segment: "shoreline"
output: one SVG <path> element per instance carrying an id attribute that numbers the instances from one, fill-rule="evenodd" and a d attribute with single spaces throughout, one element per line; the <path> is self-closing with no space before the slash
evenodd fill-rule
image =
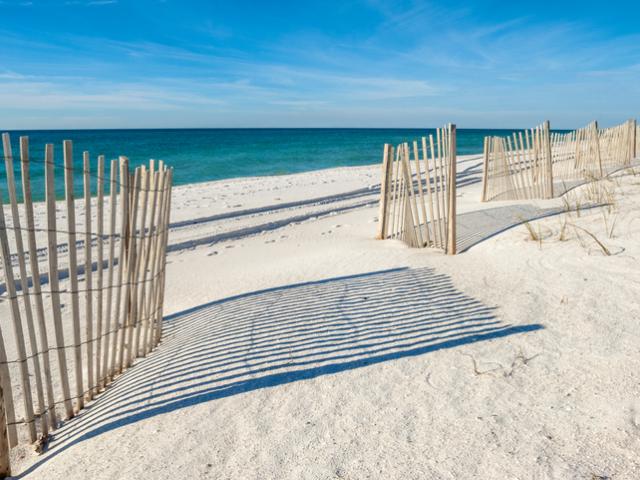
<path id="1" fill-rule="evenodd" d="M 381 162 L 361 165 L 348 165 L 334 166 L 289 173 L 246 176 L 229 177 L 213 180 L 207 180 L 177 184 L 174 184 L 173 191 L 190 186 L 201 186 L 212 187 L 217 184 L 238 181 L 257 181 L 274 178 L 293 177 L 301 176 L 323 172 L 331 172 L 333 171 L 340 172 L 344 170 L 367 170 L 375 168 L 381 169 Z M 458 164 L 481 158 L 483 154 L 481 153 L 457 155 Z M 171 168 L 171 164 L 166 165 Z"/>
<path id="2" fill-rule="evenodd" d="M 160 130 L 136 130 L 37 131 L 11 131 L 14 160 L 19 158 L 19 135 L 26 135 L 29 139 L 34 200 L 42 200 L 41 191 L 44 187 L 44 144 L 54 144 L 54 163 L 62 165 L 61 143 L 69 137 L 73 142 L 74 158 L 74 184 L 77 191 L 82 191 L 82 152 L 88 151 L 94 169 L 96 155 L 105 155 L 107 168 L 110 161 L 121 155 L 128 156 L 131 166 L 146 164 L 150 158 L 161 160 L 174 169 L 174 186 L 252 177 L 284 176 L 323 170 L 375 165 L 381 162 L 384 143 L 396 144 L 430 134 L 430 130 L 390 129 L 364 129 L 348 130 L 340 129 L 198 130 L 182 129 L 167 134 Z M 458 150 L 460 154 L 481 154 L 483 136 L 498 132 L 478 129 L 459 135 Z M 55 183 L 59 193 L 63 192 L 63 184 L 58 178 Z M 0 175 L 5 166 L 0 163 Z"/>

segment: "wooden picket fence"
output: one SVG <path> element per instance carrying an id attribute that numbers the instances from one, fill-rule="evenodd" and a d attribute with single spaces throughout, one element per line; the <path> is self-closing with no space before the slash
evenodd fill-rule
<path id="1" fill-rule="evenodd" d="M 599 130 L 596 122 L 592 122 L 588 125 L 580 129 L 563 134 L 551 133 L 553 175 L 555 179 L 567 181 L 590 176 L 602 176 L 603 172 L 600 151 Z"/>
<path id="2" fill-rule="evenodd" d="M 550 133 L 549 121 L 529 131 L 513 133 L 510 137 L 485 137 L 482 201 L 495 200 L 548 199 L 565 191 L 556 185 L 565 186 L 567 182 L 577 182 L 592 178 L 602 178 L 616 169 L 630 165 L 638 150 L 638 127 L 633 119 L 620 125 L 606 129 L 599 129 L 596 121 L 581 129 L 564 134 Z"/>
<path id="3" fill-rule="evenodd" d="M 173 171 L 160 162 L 157 167 L 154 161 L 131 171 L 126 156 L 111 161 L 109 177 L 105 177 L 105 157 L 101 155 L 93 163 L 88 152 L 83 152 L 83 169 L 74 168 L 72 141 L 63 141 L 63 163 L 54 161 L 54 145 L 46 145 L 43 159 L 30 158 L 28 137 L 20 137 L 19 155 L 21 186 L 20 199 L 14 169 L 14 156 L 9 134 L 2 135 L 10 213 L 5 217 L 3 194 L 0 190 L 0 253 L 7 301 L 0 304 L 3 313 L 0 330 L 0 475 L 9 475 L 9 449 L 23 442 L 43 442 L 51 431 L 59 427 L 61 419 L 71 418 L 131 364 L 137 356 L 146 356 L 161 339 L 167 243 Z M 46 190 L 44 204 L 34 204 L 30 168 L 36 162 L 44 162 Z M 64 175 L 64 202 L 56 203 L 55 170 L 62 170 Z M 76 199 L 73 176 L 77 169 L 82 176 L 83 199 Z M 58 257 L 66 254 L 65 269 Z M 65 218 L 66 224 L 61 228 L 58 222 Z"/>
<path id="4" fill-rule="evenodd" d="M 515 133 L 510 137 L 485 137 L 484 144 L 484 157 L 482 201 L 494 199 L 503 200 L 534 198 L 553 198 L 553 192 L 551 143 L 549 134 L 550 130 L 549 121 L 528 131 Z"/>
<path id="5" fill-rule="evenodd" d="M 572 181 L 587 178 L 602 178 L 612 171 L 630 165 L 635 156 L 636 135 L 637 127 L 634 121 L 630 120 L 620 125 L 606 129 L 599 129 L 596 121 L 583 128 L 566 134 L 552 134 L 554 180 L 559 181 Z"/>
<path id="6" fill-rule="evenodd" d="M 602 164 L 606 174 L 607 169 L 617 168 L 625 166 L 629 166 L 638 154 L 636 137 L 637 127 L 635 120 L 629 120 L 623 124 L 599 131 L 600 153 L 602 157 Z"/>
<path id="7" fill-rule="evenodd" d="M 439 248 L 450 254 L 456 254 L 456 126 L 451 124 L 446 127 L 437 129 L 435 137 L 430 135 L 412 143 L 404 143 L 394 146 L 385 143 L 383 156 L 379 219 L 377 239 L 399 239 L 410 246 L 419 248 L 428 247 Z"/>

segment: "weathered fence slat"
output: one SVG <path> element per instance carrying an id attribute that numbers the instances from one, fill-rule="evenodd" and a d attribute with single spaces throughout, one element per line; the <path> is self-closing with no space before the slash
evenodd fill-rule
<path id="1" fill-rule="evenodd" d="M 109 203 L 110 207 L 109 232 L 108 236 L 109 240 L 109 244 L 106 303 L 105 322 L 106 329 L 108 333 L 104 339 L 104 347 L 102 375 L 103 387 L 111 376 L 115 357 L 115 349 L 117 334 L 117 317 L 111 322 L 112 313 L 117 316 L 112 309 L 112 303 L 114 286 L 115 240 L 116 232 L 118 176 L 118 164 L 117 160 L 112 160 L 110 167 L 110 190 L 109 195 L 110 199 Z"/>
<path id="2" fill-rule="evenodd" d="M 380 199 L 378 231 L 376 238 L 380 239 L 384 238 L 387 226 L 387 213 L 389 206 L 387 191 L 388 187 L 391 167 L 392 162 L 390 160 L 389 156 L 391 145 L 385 143 L 383 152 L 382 175 Z"/>
<path id="3" fill-rule="evenodd" d="M 448 227 L 448 239 L 447 254 L 452 255 L 456 255 L 456 243 L 457 239 L 456 234 L 456 181 L 457 169 L 456 140 L 457 134 L 455 125 L 450 124 L 448 127 L 448 141 L 449 169 L 448 188 L 449 196 L 447 221 Z"/>
<path id="4" fill-rule="evenodd" d="M 429 217 L 426 221 L 425 225 L 425 229 L 428 233 L 427 234 L 431 239 L 430 247 L 437 247 L 438 241 L 437 231 L 434 224 L 434 218 L 435 220 L 434 211 L 432 189 L 432 182 L 430 170 L 427 143 L 426 137 L 422 137 L 422 158 L 424 166 L 428 207 L 428 211 Z M 430 136 L 431 140 L 432 136 Z"/>
<path id="5" fill-rule="evenodd" d="M 434 147 L 434 140 L 433 135 L 430 135 L 431 159 L 431 169 L 434 175 L 433 180 L 432 192 L 435 203 L 435 210 L 436 216 L 432 220 L 434 228 L 437 232 L 438 241 L 436 246 L 439 248 L 443 248 L 444 244 L 444 237 L 440 220 L 442 217 L 440 205 L 439 184 L 439 171 L 435 148 Z"/>
<path id="6" fill-rule="evenodd" d="M 166 196 L 165 191 L 167 183 L 167 176 L 160 166 L 157 173 L 158 177 L 158 200 L 155 202 L 158 204 L 156 225 L 155 229 L 153 242 L 151 248 L 152 253 L 151 272 L 151 281 L 149 285 L 149 291 L 146 309 L 147 322 L 149 323 L 150 333 L 150 350 L 155 344 L 158 337 L 158 326 L 156 322 L 157 307 L 155 297 L 155 293 L 160 273 L 160 265 L 161 243 L 164 232 L 162 225 L 166 225 L 165 214 L 165 208 Z"/>
<path id="7" fill-rule="evenodd" d="M 134 360 L 139 355 L 140 329 L 140 310 L 138 297 L 141 290 L 142 272 L 145 260 L 146 232 L 146 224 L 147 206 L 149 198 L 149 193 L 150 175 L 146 167 L 142 165 L 141 170 L 141 183 L 140 192 L 141 196 L 140 203 L 142 209 L 139 228 L 137 236 L 137 248 L 138 252 L 135 265 L 134 276 L 132 287 L 132 306 L 131 308 L 133 320 L 133 337 L 131 351 L 131 355 Z"/>
<path id="8" fill-rule="evenodd" d="M 40 281 L 40 270 L 38 262 L 34 215 L 32 198 L 30 174 L 29 143 L 27 137 L 20 137 L 21 171 L 23 198 L 25 214 L 27 224 L 29 260 L 33 287 L 33 292 L 40 342 L 40 351 L 43 362 L 43 371 L 47 400 L 47 417 L 50 429 L 55 429 L 57 425 L 57 418 L 55 408 L 55 399 L 52 380 L 49 341 L 45 320 L 45 314 Z M 43 436 L 49 431 L 43 427 Z"/>
<path id="9" fill-rule="evenodd" d="M 96 384 L 94 376 L 94 344 L 93 313 L 93 291 L 92 245 L 91 188 L 90 169 L 90 159 L 89 152 L 85 151 L 83 154 L 83 173 L 85 217 L 84 248 L 85 307 L 86 347 L 87 369 L 87 380 L 88 400 L 92 399 L 95 393 L 94 389 Z"/>
<path id="10" fill-rule="evenodd" d="M 2 193 L 0 189 L 0 253 L 2 257 L 5 276 L 6 289 L 8 294 L 17 350 L 19 367 L 21 376 L 21 384 L 25 414 L 25 421 L 28 425 L 31 441 L 35 441 L 36 437 L 36 429 L 35 429 L 31 387 L 27 365 L 26 354 L 26 347 L 17 295 L 10 250 L 4 213 L 4 208 L 2 200 Z M 11 156 L 11 148 L 9 142 L 9 137 L 6 133 L 3 137 L 4 154 L 6 159 Z"/>
<path id="11" fill-rule="evenodd" d="M 413 181 L 409 158 L 409 148 L 407 142 L 403 146 L 402 164 L 404 180 L 408 187 L 407 190 L 408 194 L 409 212 L 411 219 L 410 225 L 412 225 L 411 232 L 413 241 L 422 246 L 423 243 L 420 229 L 415 227 L 420 225 L 418 215 L 417 203 L 413 186 Z"/>
<path id="12" fill-rule="evenodd" d="M 141 176 L 141 171 L 136 169 L 134 174 L 131 216 L 127 233 L 128 237 L 127 246 L 127 280 L 125 284 L 124 297 L 125 300 L 123 321 L 125 325 L 126 340 L 123 334 L 123 338 L 126 344 L 122 344 L 122 355 L 125 349 L 128 351 L 125 359 L 124 355 L 120 364 L 122 369 L 129 367 L 134 359 L 133 354 L 133 325 L 135 312 L 131 309 L 136 307 L 132 300 L 132 295 L 135 290 L 134 284 L 136 269 L 135 270 L 136 258 L 138 254 L 137 249 L 136 226 L 138 205 L 139 200 Z"/>
<path id="13" fill-rule="evenodd" d="M 139 298 L 139 311 L 141 326 L 140 324 L 141 332 L 140 333 L 142 345 L 142 355 L 146 356 L 153 347 L 149 344 L 150 338 L 149 312 L 146 308 L 145 296 L 147 292 L 147 285 L 150 280 L 149 276 L 150 264 L 152 257 L 152 248 L 155 229 L 155 214 L 159 174 L 155 170 L 153 160 L 150 163 L 150 179 L 151 177 L 150 198 L 151 210 L 149 216 L 149 224 L 146 237 L 145 254 L 145 258 L 142 273 L 143 274 Z"/>
<path id="14" fill-rule="evenodd" d="M 104 156 L 99 154 L 97 166 L 97 200 L 96 205 L 97 215 L 96 219 L 97 247 L 97 275 L 96 298 L 96 338 L 95 371 L 95 377 L 94 384 L 97 393 L 101 390 L 102 376 L 103 375 L 102 368 L 103 325 L 104 271 L 104 168 Z"/>
<path id="15" fill-rule="evenodd" d="M 7 135 L 3 137 L 7 183 L 16 251 L 18 258 L 18 269 L 20 277 L 20 288 L 22 292 L 22 297 L 28 336 L 34 373 L 38 408 L 34 416 L 33 409 L 31 404 L 31 414 L 33 421 L 28 421 L 28 426 L 31 442 L 37 438 L 35 419 L 40 417 L 42 429 L 46 431 L 47 429 L 41 369 L 32 310 L 29 285 L 25 259 L 25 255 L 20 217 L 19 213 L 14 173 L 13 154 L 9 136 Z M 28 368 L 26 362 L 24 368 Z M 30 398 L 32 392 L 28 392 Z"/>
<path id="16" fill-rule="evenodd" d="M 67 226 L 69 275 L 72 319 L 73 325 L 75 383 L 76 391 L 75 397 L 77 410 L 83 409 L 84 404 L 84 397 L 83 378 L 80 319 L 80 313 L 78 289 L 78 268 L 77 259 L 76 226 L 73 169 L 73 149 L 71 140 L 65 140 L 63 143 L 65 190 L 65 196 L 67 212 Z"/>
<path id="17" fill-rule="evenodd" d="M 173 181 L 173 168 L 169 168 L 167 171 L 167 176 L 165 194 L 165 204 L 163 224 L 163 235 L 162 248 L 160 256 L 161 265 L 162 265 L 160 277 L 160 289 L 158 297 L 156 301 L 156 308 L 157 312 L 156 317 L 157 331 L 157 335 L 155 340 L 156 344 L 160 341 L 162 333 L 163 324 L 162 324 L 164 301 L 164 297 L 166 278 L 166 253 L 168 241 L 171 206 L 171 196 Z"/>
<path id="18" fill-rule="evenodd" d="M 115 331 L 112 345 L 110 378 L 121 371 L 124 340 L 123 322 L 121 312 L 122 293 L 126 265 L 124 260 L 126 252 L 126 247 L 128 226 L 129 204 L 129 175 L 128 160 L 124 157 L 120 157 L 120 207 L 121 213 L 120 242 L 118 260 L 118 277 L 116 287 L 116 296 L 114 310 L 114 325 Z"/>
<path id="19" fill-rule="evenodd" d="M 48 277 L 51 294 L 50 298 L 53 318 L 55 338 L 63 400 L 67 418 L 72 418 L 74 414 L 71 397 L 65 348 L 64 331 L 62 323 L 58 269 L 57 244 L 56 197 L 55 193 L 53 153 L 53 145 L 47 144 L 45 148 L 45 170 L 48 248 Z"/>

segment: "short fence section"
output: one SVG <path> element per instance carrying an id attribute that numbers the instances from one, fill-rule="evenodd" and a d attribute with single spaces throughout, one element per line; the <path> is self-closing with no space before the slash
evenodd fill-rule
<path id="1" fill-rule="evenodd" d="M 563 134 L 550 132 L 549 121 L 529 131 L 513 133 L 510 137 L 485 137 L 482 201 L 498 200 L 547 199 L 563 193 L 567 188 L 594 178 L 602 178 L 616 169 L 630 165 L 638 150 L 638 128 L 635 121 L 631 120 L 620 125 L 606 129 L 599 129 L 596 121 L 581 129 Z"/>
<path id="2" fill-rule="evenodd" d="M 0 191 L 0 251 L 6 300 L 0 304 L 0 383 L 4 400 L 0 414 L 1 428 L 6 427 L 6 438 L 0 438 L 0 455 L 4 446 L 14 447 L 21 441 L 40 441 L 59 426 L 60 420 L 70 418 L 139 356 L 144 356 L 156 346 L 161 337 L 166 255 L 172 181 L 172 171 L 161 162 L 130 169 L 128 158 L 122 157 L 107 164 L 103 155 L 92 160 L 88 152 L 83 152 L 83 168 L 74 167 L 72 141 L 63 142 L 63 162 L 55 161 L 53 144 L 46 145 L 43 159 L 30 158 L 28 137 L 20 137 L 19 160 L 20 190 L 15 177 L 14 154 L 9 135 L 3 134 L 8 205 L 3 205 L 4 193 Z M 31 165 L 44 163 L 46 187 L 44 204 L 33 203 Z M 64 175 L 64 202 L 56 202 L 56 171 Z M 82 175 L 82 193 L 77 199 L 74 187 L 74 174 Z M 5 465 L 7 456 L 0 460 Z"/>
<path id="3" fill-rule="evenodd" d="M 510 137 L 485 137 L 482 199 L 485 201 L 490 199 L 505 200 L 535 198 L 552 198 L 553 192 L 551 153 L 551 147 L 549 135 L 549 121 L 529 131 L 515 133 Z"/>
<path id="4" fill-rule="evenodd" d="M 455 229 L 456 207 L 456 125 L 449 125 L 436 131 L 436 135 L 430 135 L 412 143 L 403 143 L 394 147 L 388 144 L 384 145 L 378 235 L 378 239 L 400 239 L 413 248 L 433 247 L 444 250 L 450 254 L 456 254 L 456 233 Z"/>

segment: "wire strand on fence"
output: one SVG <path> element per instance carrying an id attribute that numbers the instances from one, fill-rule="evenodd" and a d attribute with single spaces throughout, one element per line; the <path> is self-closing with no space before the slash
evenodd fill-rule
<path id="1" fill-rule="evenodd" d="M 34 163 L 45 166 L 49 164 L 55 168 L 65 171 L 71 170 L 71 171 L 80 175 L 84 175 L 84 171 L 83 167 L 74 165 L 70 167 L 63 164 L 58 163 L 54 162 L 47 162 L 45 159 L 39 160 L 30 159 L 29 163 L 33 164 Z M 104 183 L 116 186 L 119 188 L 121 188 L 123 184 L 119 181 L 112 182 L 114 181 L 110 180 Z M 90 177 L 99 181 L 101 179 L 95 174 L 89 173 Z M 0 155 L 0 156 L 5 162 L 8 156 L 4 155 Z M 103 181 L 107 177 L 102 177 Z"/>
<path id="2" fill-rule="evenodd" d="M 138 357 L 151 351 L 160 340 L 163 296 L 166 271 L 165 259 L 170 217 L 169 210 L 172 185 L 172 170 L 160 162 L 159 168 L 139 166 L 130 172 L 127 157 L 111 162 L 111 178 L 104 176 L 104 157 L 99 155 L 97 171 L 91 167 L 91 158 L 87 152 L 83 153 L 83 165 L 79 169 L 73 162 L 72 141 L 63 141 L 63 165 L 53 160 L 53 144 L 46 144 L 43 160 L 30 159 L 28 137 L 20 138 L 20 158 L 24 216 L 27 221 L 22 225 L 14 174 L 13 155 L 8 134 L 3 134 L 3 143 L 12 222 L 7 224 L 0 194 L 0 254 L 2 258 L 7 304 L 10 308 L 17 358 L 7 359 L 7 341 L 0 326 L 0 382 L 2 387 L 7 441 L 12 448 L 18 443 L 17 426 L 27 427 L 31 441 L 36 440 L 38 429 L 43 436 L 58 426 L 56 407 L 63 405 L 69 419 L 90 400 Z M 44 168 L 46 227 L 35 226 L 31 188 L 30 165 L 41 164 Z M 64 173 L 65 195 L 63 206 L 66 228 L 58 228 L 55 189 L 56 168 Z M 71 333 L 63 325 L 61 295 L 71 297 Z M 83 201 L 76 202 L 74 173 L 82 175 Z M 68 250 L 66 271 L 60 268 L 58 252 Z M 39 257 L 47 255 L 47 274 L 40 274 Z M 13 401 L 15 392 L 20 392 L 22 399 L 21 413 Z M 49 355 L 54 353 L 58 363 L 55 374 L 50 367 Z M 38 248 L 36 233 L 46 237 L 46 247 Z M 77 229 L 76 214 L 84 216 L 84 229 Z M 108 208 L 109 215 L 106 232 L 102 217 Z M 21 325 L 26 321 L 28 337 L 26 342 Z M 105 187 L 107 185 L 110 208 L 105 205 Z M 67 243 L 58 244 L 58 235 L 66 236 Z M 149 204 L 153 212 L 147 221 L 146 209 Z M 73 394 L 69 378 L 70 372 L 74 375 Z M 60 288 L 61 280 L 68 281 L 69 287 Z M 139 335 L 145 331 L 154 331 L 153 336 Z M 53 384 L 59 385 L 58 395 L 54 395 Z M 44 299 L 51 305 L 45 314 Z M 22 241 L 25 234 L 28 240 L 26 249 Z M 30 393 L 35 386 L 36 402 Z M 17 251 L 12 253 L 10 239 Z M 11 388 L 13 383 L 20 384 L 18 389 Z M 45 322 L 45 315 L 51 316 L 51 321 Z M 13 276 L 16 266 L 20 275 Z M 50 288 L 41 289 L 46 281 Z M 73 352 L 68 363 L 67 352 Z M 114 282 L 116 266 L 119 274 Z"/>

